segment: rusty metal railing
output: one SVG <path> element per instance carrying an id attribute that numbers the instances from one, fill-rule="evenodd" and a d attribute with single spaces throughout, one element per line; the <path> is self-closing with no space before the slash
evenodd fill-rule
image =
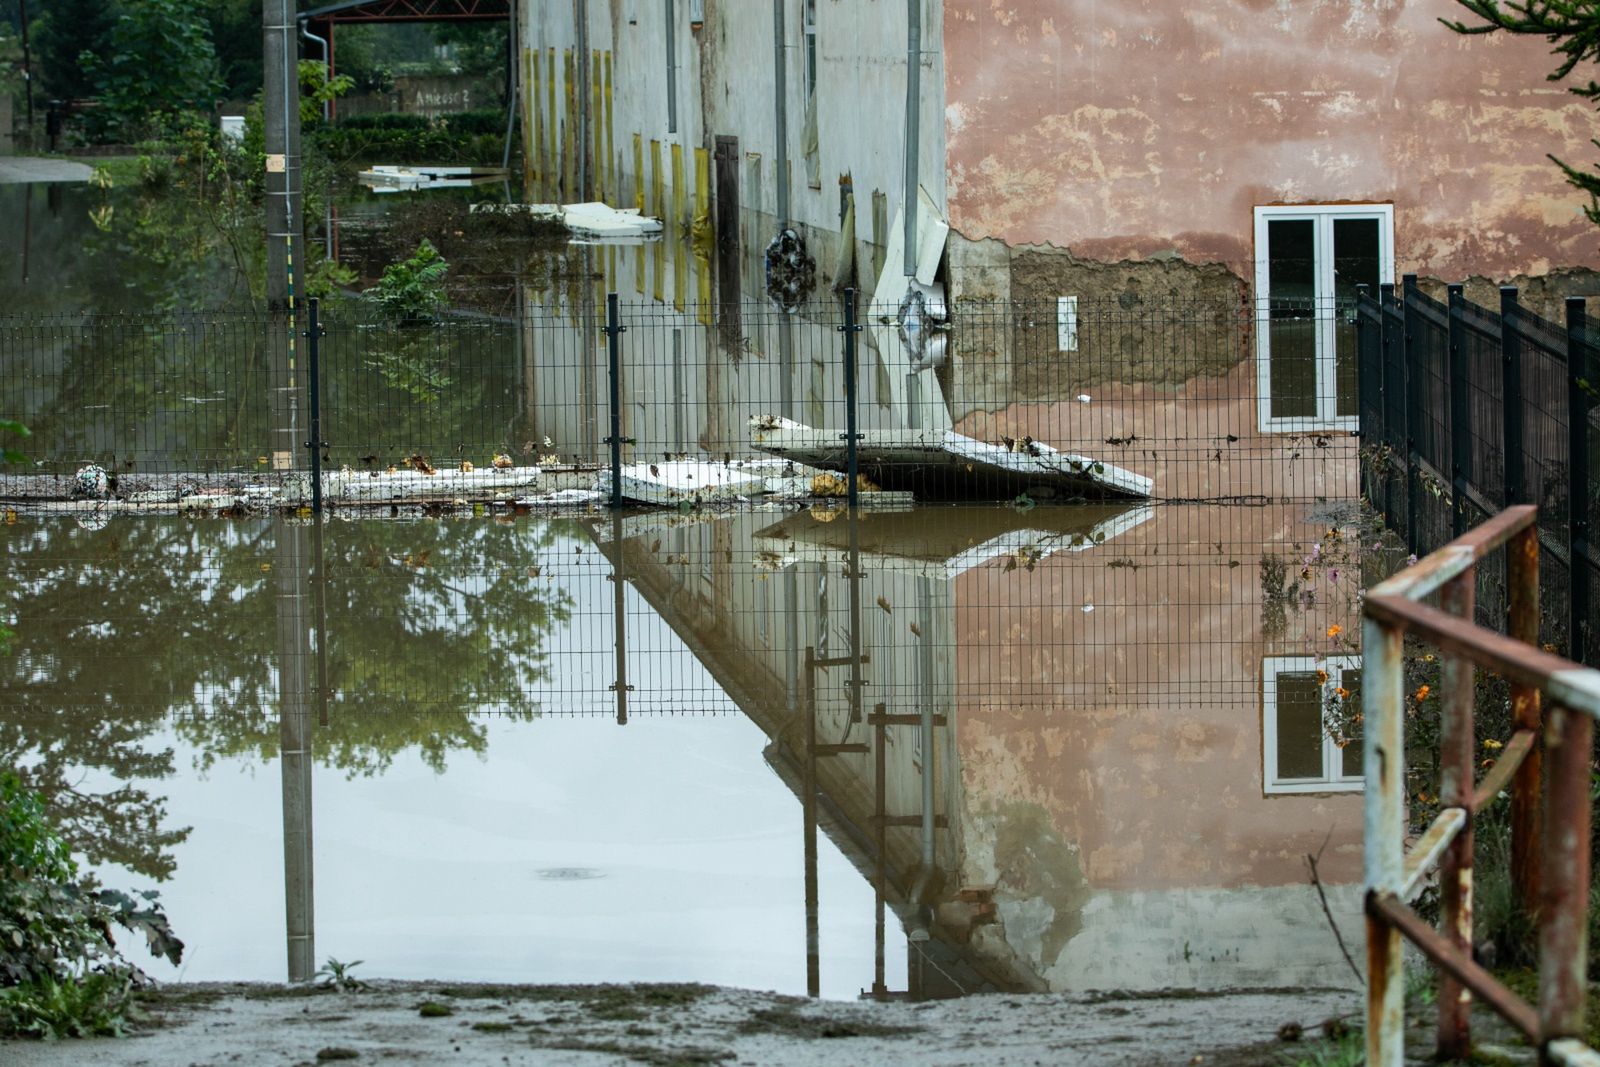
<path id="1" fill-rule="evenodd" d="M 1369 591 L 1364 604 L 1365 899 L 1368 952 L 1367 1056 L 1369 1064 L 1399 1067 L 1403 1059 L 1404 1029 L 1402 938 L 1410 941 L 1443 972 L 1438 997 L 1438 1051 L 1441 1058 L 1463 1058 L 1470 1049 L 1470 1007 L 1474 994 L 1540 1047 L 1541 1063 L 1600 1065 L 1600 1056 L 1583 1044 L 1590 844 L 1590 773 L 1594 716 L 1600 716 L 1600 674 L 1538 648 L 1538 545 L 1535 508 L 1521 505 L 1506 510 Z M 1509 784 L 1512 790 L 1512 892 L 1539 926 L 1539 1004 L 1529 1006 L 1478 964 L 1472 956 L 1473 815 Z M 1405 691 L 1403 642 L 1408 635 L 1440 650 L 1440 814 L 1406 853 L 1404 738 Z M 1513 732 L 1483 781 L 1474 783 L 1474 667 L 1495 671 L 1511 684 Z M 1476 565 L 1501 546 L 1506 546 L 1509 605 L 1507 635 L 1474 625 Z M 1408 906 L 1435 865 L 1440 871 L 1441 919 L 1437 931 Z M 1437 592 L 1440 608 L 1421 602 Z"/>

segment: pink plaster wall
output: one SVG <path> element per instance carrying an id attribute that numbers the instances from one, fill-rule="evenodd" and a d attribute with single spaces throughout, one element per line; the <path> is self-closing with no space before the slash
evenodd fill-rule
<path id="1" fill-rule="evenodd" d="M 1541 38 L 1458 37 L 1437 22 L 1462 10 L 1444 0 L 944 0 L 949 211 L 953 226 L 967 238 L 997 237 L 1012 245 L 1055 245 L 1093 259 L 1141 258 L 1172 249 L 1192 261 L 1224 263 L 1244 274 L 1252 258 L 1252 208 L 1259 204 L 1347 200 L 1395 203 L 1398 269 L 1449 278 L 1540 274 L 1565 266 L 1600 267 L 1600 230 L 1582 216 L 1583 197 L 1566 184 L 1545 153 L 1585 163 L 1600 157 L 1588 139 L 1600 134 L 1600 120 L 1587 104 L 1544 78 L 1554 65 Z"/>

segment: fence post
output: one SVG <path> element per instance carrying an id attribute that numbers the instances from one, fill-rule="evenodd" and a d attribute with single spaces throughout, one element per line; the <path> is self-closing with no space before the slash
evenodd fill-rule
<path id="1" fill-rule="evenodd" d="M 307 303 L 307 331 L 309 413 L 310 431 L 305 446 L 310 452 L 310 473 L 313 514 L 320 514 L 322 509 L 322 451 L 326 444 L 322 437 L 320 410 L 320 340 L 324 332 L 319 319 L 320 299 L 312 296 Z"/>
<path id="2" fill-rule="evenodd" d="M 1545 736 L 1548 777 L 1544 807 L 1544 843 L 1543 896 L 1540 909 L 1539 1016 L 1542 1042 L 1584 1035 L 1590 869 L 1590 765 L 1593 742 L 1593 721 L 1586 713 L 1556 705 L 1547 710 Z"/>
<path id="3" fill-rule="evenodd" d="M 1403 410 L 1399 426 L 1390 421 L 1390 404 L 1399 403 L 1403 407 L 1405 397 L 1404 368 L 1398 367 L 1398 373 L 1391 376 L 1391 368 L 1399 366 L 1393 361 L 1391 348 L 1395 340 L 1390 322 L 1389 310 L 1394 304 L 1394 283 L 1381 283 L 1379 287 L 1379 347 L 1384 383 L 1383 442 L 1389 462 L 1384 475 L 1384 500 L 1382 509 L 1387 521 L 1393 524 L 1395 511 L 1393 497 L 1397 482 L 1393 466 L 1397 443 L 1403 429 Z"/>
<path id="4" fill-rule="evenodd" d="M 1595 386 L 1588 381 L 1584 339 L 1585 300 L 1580 297 L 1570 297 L 1565 301 L 1568 395 L 1568 511 L 1570 599 L 1569 658 L 1579 663 L 1588 664 L 1589 599 L 1588 544 L 1589 456 L 1588 414 L 1590 405 L 1588 395 Z"/>
<path id="5" fill-rule="evenodd" d="M 611 486 L 611 507 L 616 508 L 622 507 L 623 499 L 621 484 L 621 447 L 624 442 L 621 430 L 620 380 L 620 334 L 626 330 L 620 323 L 620 313 L 617 293 L 609 292 L 606 299 L 607 320 L 604 328 L 608 341 L 609 404 L 610 432 L 606 440 L 610 450 Z"/>
<path id="6" fill-rule="evenodd" d="M 858 448 L 857 400 L 856 336 L 863 328 L 856 322 L 856 289 L 850 287 L 844 291 L 844 324 L 838 328 L 844 335 L 844 370 L 846 403 L 847 407 L 846 416 L 847 468 L 848 505 L 853 509 L 858 506 L 858 483 L 859 479 Z"/>
<path id="7" fill-rule="evenodd" d="M 1382 386 L 1381 361 L 1378 367 L 1368 366 L 1369 346 L 1366 342 L 1366 331 L 1370 328 L 1365 321 L 1363 307 L 1371 298 L 1369 285 L 1357 284 L 1354 315 L 1355 341 L 1358 363 L 1358 395 L 1362 398 L 1357 410 L 1361 417 L 1358 433 L 1360 459 L 1358 463 L 1359 491 L 1366 500 L 1376 502 L 1368 470 L 1366 455 L 1370 449 L 1369 440 L 1375 427 L 1367 427 L 1365 416 L 1369 411 L 1382 418 Z M 1377 403 L 1370 402 L 1374 394 L 1378 398 Z"/>
<path id="8" fill-rule="evenodd" d="M 1472 659 L 1463 654 L 1446 654 L 1441 665 L 1440 685 L 1439 802 L 1441 808 L 1454 807 L 1464 810 L 1466 822 L 1442 857 L 1439 869 L 1441 936 L 1466 957 L 1471 957 L 1473 914 L 1473 797 L 1475 764 L 1474 709 L 1474 671 Z M 1470 991 L 1449 973 L 1441 973 L 1438 993 L 1436 1049 L 1440 1060 L 1462 1059 L 1470 1052 Z M 1470 567 L 1441 589 L 1441 608 L 1470 624 L 1475 612 L 1476 567 Z M 1459 287 L 1451 287 L 1452 308 L 1460 297 Z"/>
<path id="9" fill-rule="evenodd" d="M 1448 349 L 1450 384 L 1450 437 L 1452 509 L 1452 538 L 1459 537 L 1466 531 L 1466 493 L 1471 471 L 1470 399 L 1467 380 L 1468 372 L 1464 315 L 1465 308 L 1464 285 L 1458 284 L 1447 285 L 1448 303 Z"/>
<path id="10" fill-rule="evenodd" d="M 1589 365 L 1584 342 L 1584 298 L 1569 295 L 1566 299 L 1566 565 L 1571 593 L 1571 638 L 1570 659 L 1585 665 L 1589 660 L 1589 395 L 1594 386 L 1587 376 Z"/>
<path id="11" fill-rule="evenodd" d="M 1503 410 L 1502 414 L 1504 478 L 1503 505 L 1508 506 L 1527 502 L 1521 378 L 1521 356 L 1520 335 L 1511 324 L 1519 313 L 1518 290 L 1516 286 L 1503 286 L 1500 290 L 1500 333 L 1503 375 L 1502 386 Z M 1529 641 L 1537 644 L 1536 636 Z"/>
<path id="12" fill-rule="evenodd" d="M 1401 1067 L 1404 1057 L 1404 1010 L 1402 935 L 1371 907 L 1374 898 L 1400 895 L 1403 882 L 1404 798 L 1404 685 L 1401 632 L 1368 618 L 1363 621 L 1363 759 L 1366 799 L 1364 807 L 1364 877 L 1367 906 L 1368 991 L 1366 1026 L 1367 1064 L 1376 1067 Z"/>
<path id="13" fill-rule="evenodd" d="M 1411 548 L 1422 555 L 1432 547 L 1419 544 L 1416 517 L 1418 490 L 1417 457 L 1415 435 L 1419 421 L 1420 386 L 1414 365 L 1415 304 L 1414 297 L 1417 291 L 1417 275 L 1407 273 L 1402 280 L 1402 364 L 1404 372 L 1406 393 L 1405 416 L 1407 538 Z"/>
<path id="14" fill-rule="evenodd" d="M 1515 906 L 1537 922 L 1540 900 L 1542 849 L 1541 817 L 1543 764 L 1542 742 L 1537 740 L 1513 778 L 1511 806 L 1512 881 Z M 1539 642 L 1540 615 L 1539 600 L 1540 589 L 1538 527 L 1532 526 L 1516 535 L 1507 546 L 1507 579 L 1509 602 L 1507 636 L 1536 648 Z M 1537 686 L 1513 683 L 1511 690 L 1513 729 L 1542 732 L 1541 695 Z"/>

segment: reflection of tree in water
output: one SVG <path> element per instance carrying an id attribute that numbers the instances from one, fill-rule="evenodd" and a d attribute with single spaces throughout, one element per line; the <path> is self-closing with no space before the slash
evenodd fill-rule
<path id="1" fill-rule="evenodd" d="M 537 687 L 550 676 L 543 642 L 550 628 L 570 617 L 571 597 L 529 573 L 531 559 L 555 542 L 560 532 L 554 524 L 476 522 L 451 522 L 334 524 L 325 533 L 327 584 L 329 722 L 314 733 L 317 759 L 355 774 L 381 774 L 401 750 L 416 749 L 429 767 L 442 772 L 449 752 L 462 750 L 483 754 L 486 744 L 485 724 L 472 713 L 490 707 L 516 719 L 535 716 Z M 252 754 L 268 760 L 276 757 L 279 737 L 275 710 L 259 703 L 236 714 L 197 717 L 180 723 L 179 733 L 202 749 L 207 766 L 219 758 Z"/>
<path id="2" fill-rule="evenodd" d="M 179 737 L 195 745 L 201 770 L 228 756 L 278 757 L 273 533 L 267 520 L 197 522 L 142 517 L 90 531 L 65 522 L 8 526 L 6 580 L 0 587 L 0 613 L 13 619 L 12 654 L 0 663 L 7 697 L 0 721 L 0 759 L 23 770 L 29 786 L 47 795 L 73 847 L 94 862 L 113 862 L 158 880 L 173 873 L 171 850 L 189 831 L 168 828 L 164 801 L 146 786 L 175 772 L 173 750 L 150 743 L 170 719 Z M 487 734 L 473 712 L 490 704 L 522 718 L 537 714 L 532 694 L 549 675 L 545 636 L 571 613 L 571 597 L 530 575 L 530 562 L 562 533 L 552 524 L 474 522 L 337 523 L 325 532 L 331 704 L 329 724 L 314 731 L 317 759 L 355 774 L 379 774 L 402 752 L 414 748 L 438 772 L 452 751 L 485 752 Z M 120 783 L 98 792 L 84 787 L 85 771 Z"/>
<path id="3" fill-rule="evenodd" d="M 136 783 L 164 778 L 173 772 L 173 749 L 152 749 L 144 744 L 159 723 L 136 718 L 30 708 L 9 709 L 0 723 L 0 761 L 16 769 L 25 787 L 43 795 L 55 825 L 73 851 L 94 864 L 115 864 L 156 881 L 166 880 L 176 868 L 170 849 L 187 838 L 190 828 L 169 828 L 164 799 Z M 108 775 L 122 784 L 103 790 L 89 789 L 84 782 L 86 771 Z"/>

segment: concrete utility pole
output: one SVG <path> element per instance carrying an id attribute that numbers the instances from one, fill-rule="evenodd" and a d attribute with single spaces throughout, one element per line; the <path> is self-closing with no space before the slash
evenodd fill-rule
<path id="1" fill-rule="evenodd" d="M 304 225 L 301 204 L 300 130 L 295 0 L 264 0 L 263 11 L 264 132 L 266 159 L 267 308 L 273 325 L 269 331 L 270 447 L 273 470 L 290 470 L 302 464 L 304 431 L 299 424 L 295 313 L 301 267 Z"/>

